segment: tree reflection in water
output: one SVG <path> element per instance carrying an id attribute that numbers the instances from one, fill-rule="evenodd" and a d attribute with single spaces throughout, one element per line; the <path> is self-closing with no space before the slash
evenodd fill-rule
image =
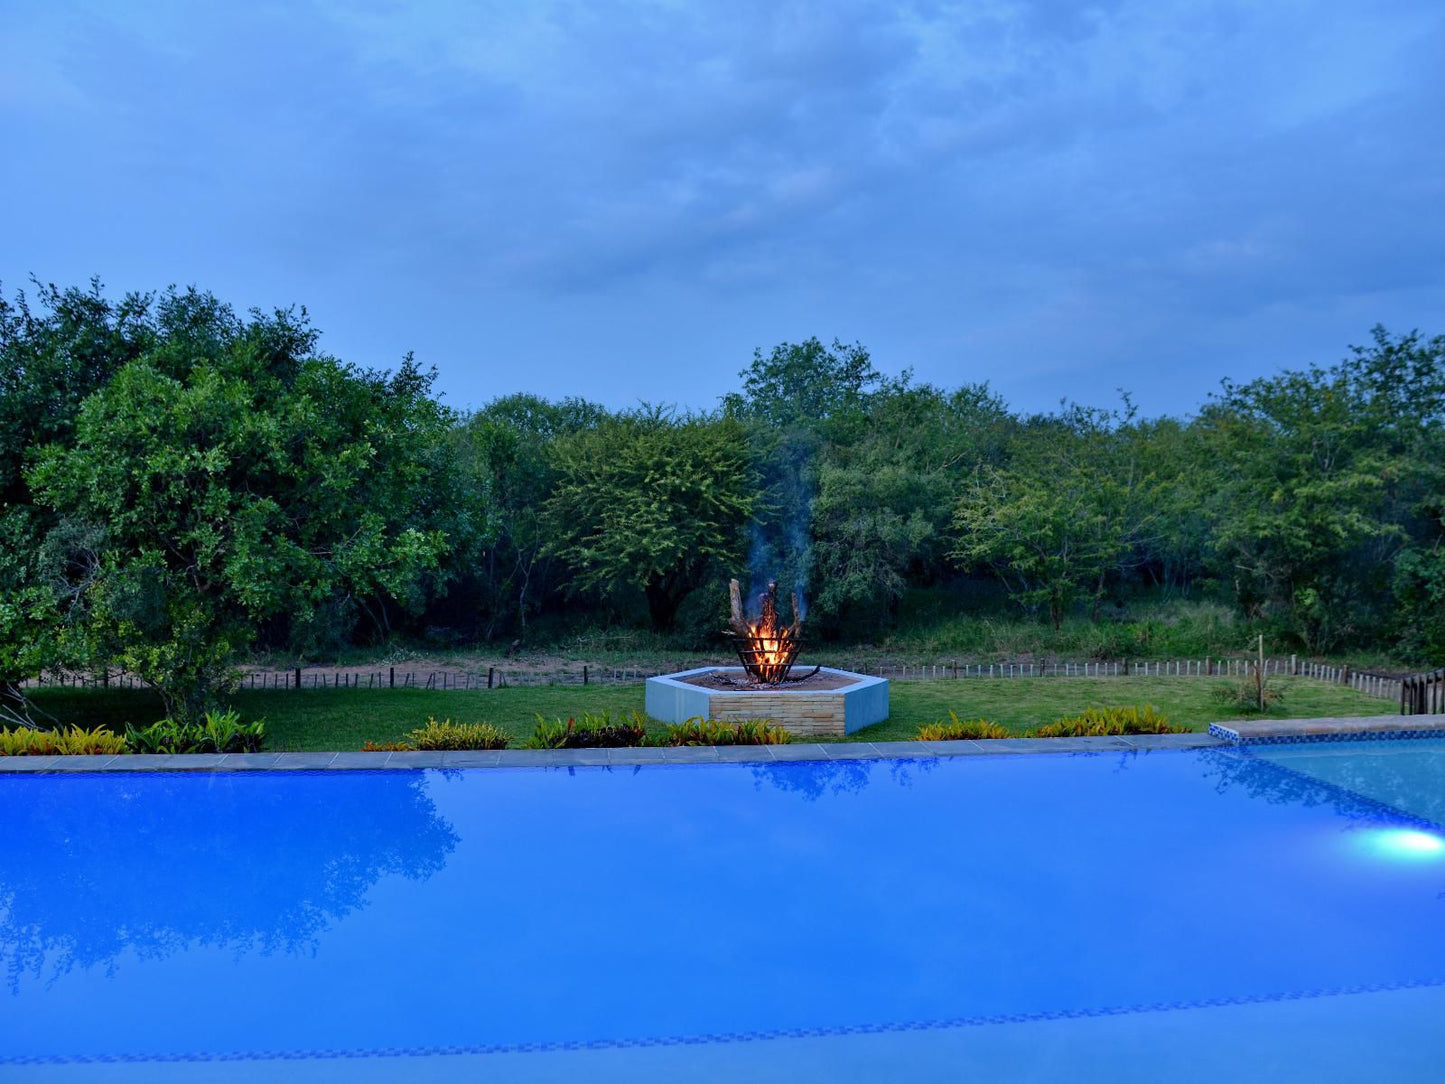
<path id="1" fill-rule="evenodd" d="M 421 880 L 441 870 L 459 838 L 449 823 L 438 815 L 419 772 L 260 773 L 169 773 L 86 776 L 16 775 L 0 781 L 0 810 L 7 840 L 0 850 L 0 953 L 12 991 L 25 974 L 62 973 L 78 966 L 113 965 L 124 951 L 151 959 L 192 946 L 234 946 L 238 952 L 311 952 L 326 927 L 361 906 L 370 887 L 387 874 Z"/>
<path id="2" fill-rule="evenodd" d="M 784 762 L 752 766 L 752 776 L 759 788 L 765 783 L 781 791 L 798 794 L 808 801 L 815 801 L 824 796 L 860 792 L 881 775 L 885 765 L 888 779 L 897 786 L 910 787 L 915 776 L 929 773 L 937 767 L 937 760 L 932 758 L 915 759 L 812 761 Z"/>
<path id="3" fill-rule="evenodd" d="M 1388 758 L 1366 755 L 1355 759 L 1354 770 L 1339 781 L 1324 780 L 1242 750 L 1230 749 L 1203 749 L 1198 752 L 1206 767 L 1205 778 L 1213 780 L 1218 794 L 1238 788 L 1250 796 L 1276 804 L 1288 804 L 1308 807 L 1327 806 L 1350 820 L 1379 824 L 1424 819 L 1400 806 L 1367 795 L 1383 794 L 1391 796 L 1394 801 L 1419 792 L 1418 774 L 1408 771 L 1409 765 L 1392 763 Z M 1350 767 L 1348 761 L 1342 759 L 1340 767 Z"/>

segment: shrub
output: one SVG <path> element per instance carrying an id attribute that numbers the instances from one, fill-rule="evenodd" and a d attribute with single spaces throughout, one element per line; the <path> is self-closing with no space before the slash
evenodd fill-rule
<path id="1" fill-rule="evenodd" d="M 792 737 L 785 728 L 775 725 L 768 719 L 752 719 L 736 721 L 705 720 L 700 717 L 695 717 L 675 726 L 668 726 L 665 736 L 661 740 L 661 744 L 671 746 L 777 745 L 790 743 Z"/>
<path id="2" fill-rule="evenodd" d="M 1141 734 L 1186 733 L 1188 728 L 1174 726 L 1150 704 L 1142 707 L 1091 708 L 1079 715 L 1062 717 L 1051 724 L 1038 728 L 1032 735 L 1038 737 L 1067 737 Z"/>
<path id="3" fill-rule="evenodd" d="M 264 719 L 248 724 L 241 723 L 239 713 L 233 710 L 225 712 L 207 712 L 202 723 L 184 724 L 168 718 L 140 730 L 127 726 L 124 742 L 130 752 L 143 754 L 208 753 L 239 753 L 260 751 L 264 743 Z"/>
<path id="4" fill-rule="evenodd" d="M 362 747 L 360 751 L 374 752 L 385 751 L 389 752 L 398 751 L 415 751 L 415 747 L 408 742 L 402 741 L 375 742 L 367 740 Z"/>
<path id="5" fill-rule="evenodd" d="M 502 749 L 507 747 L 510 738 L 501 730 L 488 722 L 472 724 L 453 723 L 449 718 L 440 724 L 433 718 L 429 718 L 426 726 L 409 732 L 406 737 L 409 743 L 419 750 L 483 750 Z"/>
<path id="6" fill-rule="evenodd" d="M 564 721 L 560 718 L 550 722 L 538 713 L 533 735 L 525 744 L 526 748 L 543 749 L 580 748 L 610 748 L 640 746 L 646 743 L 645 717 L 635 711 L 630 713 L 626 721 L 614 723 L 607 712 L 599 714 L 584 713 L 581 718 L 571 717 Z"/>
<path id="7" fill-rule="evenodd" d="M 1003 726 L 986 719 L 980 718 L 961 720 L 955 712 L 949 711 L 950 720 L 928 725 L 920 726 L 915 740 L 925 741 L 977 739 L 996 739 L 1009 737 L 1009 731 Z"/>
<path id="8" fill-rule="evenodd" d="M 68 731 L 64 727 L 53 730 L 33 730 L 28 728 L 0 729 L 0 755 L 79 755 L 118 754 L 126 752 L 123 738 L 99 727 L 88 731 L 73 725 Z"/>
<path id="9" fill-rule="evenodd" d="M 1284 695 L 1273 683 L 1256 672 L 1244 676 L 1236 682 L 1227 682 L 1213 687 L 1212 696 L 1228 710 L 1243 713 L 1253 713 L 1266 712 L 1283 702 Z"/>

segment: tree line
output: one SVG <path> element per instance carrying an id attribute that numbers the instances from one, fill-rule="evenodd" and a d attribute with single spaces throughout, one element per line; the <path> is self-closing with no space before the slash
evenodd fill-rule
<path id="1" fill-rule="evenodd" d="M 1127 397 L 1111 409 L 1067 404 L 1050 413 L 1015 413 L 982 382 L 950 389 L 878 372 L 862 345 L 811 339 L 755 352 L 735 391 L 710 410 L 610 409 L 576 398 L 502 397 L 472 412 L 447 408 L 433 390 L 435 374 L 408 355 L 393 371 L 367 371 L 324 353 L 303 309 L 241 313 L 196 288 L 109 298 L 95 281 L 83 289 L 37 285 L 0 298 L 0 683 L 16 701 L 18 681 L 45 668 L 122 669 L 154 685 L 175 717 L 195 716 L 230 685 L 238 659 L 261 649 L 307 658 L 423 632 L 460 642 L 532 640 L 547 623 L 639 624 L 701 648 L 726 624 L 727 578 L 776 579 L 808 600 L 811 635 L 869 639 L 890 625 L 906 592 L 937 589 L 959 599 L 997 582 L 1020 611 L 1057 625 L 1073 612 L 1105 620 L 1112 605 L 1139 589 L 1226 598 L 1246 617 L 1311 653 L 1366 645 L 1435 664 L 1445 652 L 1445 338 L 1374 331 L 1337 363 L 1224 386 L 1190 418 L 1141 418 Z"/>

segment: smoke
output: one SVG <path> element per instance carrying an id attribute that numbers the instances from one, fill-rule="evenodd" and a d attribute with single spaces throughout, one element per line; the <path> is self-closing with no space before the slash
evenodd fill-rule
<path id="1" fill-rule="evenodd" d="M 748 564 L 749 584 L 745 605 L 749 618 L 757 618 L 761 596 L 771 581 L 777 580 L 780 610 L 785 612 L 783 603 L 791 595 L 796 596 L 798 608 L 797 619 L 806 618 L 808 592 L 812 567 L 812 554 L 809 522 L 811 498 L 790 501 L 785 515 L 770 522 L 756 522 L 751 526 Z"/>

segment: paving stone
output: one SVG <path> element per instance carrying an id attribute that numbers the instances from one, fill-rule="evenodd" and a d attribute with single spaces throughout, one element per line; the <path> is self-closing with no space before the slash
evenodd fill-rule
<path id="1" fill-rule="evenodd" d="M 966 751 L 965 747 L 973 744 L 966 741 L 932 742 L 926 741 L 891 741 L 870 743 L 879 754 L 890 758 L 907 759 L 929 758 L 944 755 L 951 755 Z"/>
<path id="2" fill-rule="evenodd" d="M 396 751 L 389 754 L 385 767 L 389 769 L 415 769 L 438 768 L 443 766 L 444 753 L 440 751 Z"/>
<path id="3" fill-rule="evenodd" d="M 335 752 L 284 752 L 279 754 L 274 767 L 279 770 L 318 770 L 326 768 L 339 754 Z"/>
<path id="4" fill-rule="evenodd" d="M 0 772 L 34 772 L 48 770 L 59 758 L 53 755 L 45 756 L 0 756 Z"/>
<path id="5" fill-rule="evenodd" d="M 764 747 L 773 761 L 822 761 L 827 759 L 827 755 L 822 745 L 818 743 L 792 743 L 788 744 Z"/>
<path id="6" fill-rule="evenodd" d="M 499 750 L 461 750 L 445 752 L 443 756 L 443 766 L 447 768 L 461 768 L 494 767 L 499 763 Z"/>
<path id="7" fill-rule="evenodd" d="M 230 771 L 247 770 L 268 770 L 274 768 L 280 754 L 272 753 L 250 753 L 236 754 L 226 754 L 218 766 L 220 770 Z"/>
<path id="8" fill-rule="evenodd" d="M 861 759 L 880 759 L 880 754 L 871 743 L 863 742 L 838 742 L 822 744 L 826 757 L 830 760 Z"/>
<path id="9" fill-rule="evenodd" d="M 665 750 L 660 747 L 635 747 L 608 750 L 608 762 L 612 764 L 634 764 L 663 763 L 665 758 Z"/>
<path id="10" fill-rule="evenodd" d="M 386 766 L 389 756 L 389 752 L 379 751 L 349 751 L 339 753 L 325 766 L 329 769 L 335 770 L 348 769 L 381 769 Z"/>
<path id="11" fill-rule="evenodd" d="M 664 750 L 664 758 L 666 763 L 718 763 L 718 750 L 714 747 L 685 747 L 669 747 Z"/>

